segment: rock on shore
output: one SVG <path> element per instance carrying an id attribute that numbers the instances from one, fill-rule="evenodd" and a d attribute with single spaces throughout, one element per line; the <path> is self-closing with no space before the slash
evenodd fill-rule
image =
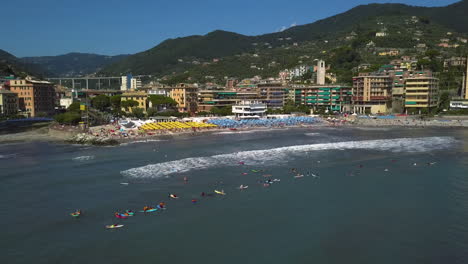
<path id="1" fill-rule="evenodd" d="M 119 143 L 117 140 L 109 138 L 101 137 L 95 137 L 95 136 L 83 133 L 81 133 L 72 137 L 68 140 L 66 140 L 70 143 L 77 144 L 82 144 L 101 145 L 99 146 L 108 145 L 118 145 Z"/>

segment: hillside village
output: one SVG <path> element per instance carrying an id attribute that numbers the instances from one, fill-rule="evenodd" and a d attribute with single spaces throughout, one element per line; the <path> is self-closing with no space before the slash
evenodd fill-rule
<path id="1" fill-rule="evenodd" d="M 175 58 L 161 70 L 152 71 L 152 66 L 142 67 L 148 63 L 147 59 L 131 56 L 110 64 L 94 74 L 84 77 L 121 76 L 117 87 L 99 83 L 100 89 L 78 89 L 74 84 L 39 82 L 30 77 L 17 76 L 12 72 L 1 79 L 2 97 L 7 98 L 2 109 L 3 116 L 50 116 L 70 108 L 72 104 L 80 104 L 93 108 L 98 116 L 107 113 L 118 116 L 187 115 L 231 115 L 233 106 L 244 101 L 263 102 L 269 113 L 288 113 L 295 112 L 312 113 L 403 114 L 437 114 L 467 108 L 467 71 L 468 35 L 451 30 L 422 16 L 408 15 L 375 16 L 342 30 L 317 35 L 312 39 L 294 37 L 291 33 L 295 28 L 266 37 L 249 38 L 222 31 L 212 32 L 205 36 L 222 43 L 229 39 L 241 42 L 243 52 L 232 55 L 212 57 L 218 52 L 211 50 L 211 55 L 198 51 L 201 56 L 188 55 Z M 49 94 L 53 99 L 37 96 L 22 91 L 25 89 L 39 90 L 45 89 L 42 95 Z M 185 39 L 168 40 L 158 47 L 177 42 L 181 45 Z M 157 98 L 171 98 L 171 102 L 160 106 Z M 135 63 L 135 58 L 139 58 L 139 67 L 132 69 L 129 62 Z M 125 72 L 118 71 L 123 65 L 130 68 Z M 74 122 L 83 116 L 75 115 Z M 55 103 L 47 105 L 50 100 Z"/>

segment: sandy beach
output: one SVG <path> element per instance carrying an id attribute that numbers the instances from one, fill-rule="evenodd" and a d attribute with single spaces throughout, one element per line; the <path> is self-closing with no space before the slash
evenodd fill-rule
<path id="1" fill-rule="evenodd" d="M 36 128 L 32 128 L 22 132 L 14 133 L 5 133 L 0 135 L 0 144 L 5 143 L 12 143 L 38 141 L 45 141 L 65 143 L 87 143 L 92 144 L 97 141 L 98 145 L 115 144 L 120 144 L 138 141 L 157 140 L 164 140 L 182 137 L 182 138 L 215 133 L 243 133 L 255 130 L 287 129 L 300 127 L 321 127 L 325 126 L 338 127 L 405 127 L 412 128 L 417 127 L 421 128 L 428 127 L 463 128 L 468 128 L 468 117 L 436 117 L 428 119 L 421 119 L 417 117 L 405 116 L 407 117 L 397 117 L 390 119 L 352 117 L 332 119 L 324 119 L 320 122 L 315 124 L 307 124 L 292 126 L 268 127 L 250 127 L 234 129 L 224 128 L 175 129 L 158 131 L 128 130 L 123 133 L 118 130 L 118 126 L 114 125 L 107 125 L 91 127 L 89 131 L 85 133 L 77 127 L 52 124 L 48 126 Z"/>

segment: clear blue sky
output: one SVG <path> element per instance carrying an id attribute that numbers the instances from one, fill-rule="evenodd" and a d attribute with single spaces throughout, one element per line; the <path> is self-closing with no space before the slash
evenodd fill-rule
<path id="1" fill-rule="evenodd" d="M 216 29 L 226 30 L 248 35 L 255 35 L 274 32 L 284 27 L 288 27 L 292 24 L 305 24 L 343 12 L 357 5 L 371 3 L 403 3 L 422 6 L 442 6 L 456 2 L 458 0 L 227 0 L 136 0 L 132 1 L 116 0 L 12 0 L 1 3 L 2 25 L 0 29 L 0 47 L 18 57 L 31 56 L 57 55 L 72 52 L 85 52 L 111 55 L 138 52 L 151 48 L 165 39 L 197 34 L 205 34 Z"/>

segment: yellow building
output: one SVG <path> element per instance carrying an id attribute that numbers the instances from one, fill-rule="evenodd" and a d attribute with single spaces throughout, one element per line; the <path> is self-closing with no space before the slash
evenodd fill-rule
<path id="1" fill-rule="evenodd" d="M 428 108 L 437 107 L 438 103 L 439 79 L 432 77 L 415 77 L 413 78 L 407 78 L 405 81 L 405 106 L 407 109 L 412 108 L 412 109 L 417 108 Z"/>
<path id="2" fill-rule="evenodd" d="M 128 91 L 130 92 L 126 92 L 121 95 L 121 101 L 128 101 L 132 100 L 138 102 L 138 106 L 134 106 L 136 107 L 144 109 L 145 113 L 148 107 L 148 94 L 143 91 Z M 122 107 L 122 111 L 127 111 L 127 109 L 126 109 Z M 128 110 L 130 112 L 132 111 L 130 107 Z"/>
<path id="3" fill-rule="evenodd" d="M 6 116 L 17 115 L 19 106 L 18 102 L 18 98 L 17 94 L 8 90 L 2 89 L 0 89 L 0 115 Z"/>
<path id="4" fill-rule="evenodd" d="M 198 104 L 198 88 L 187 84 L 179 84 L 178 86 L 170 89 L 169 96 L 177 102 L 178 112 L 184 112 L 193 114 L 197 112 Z"/>

